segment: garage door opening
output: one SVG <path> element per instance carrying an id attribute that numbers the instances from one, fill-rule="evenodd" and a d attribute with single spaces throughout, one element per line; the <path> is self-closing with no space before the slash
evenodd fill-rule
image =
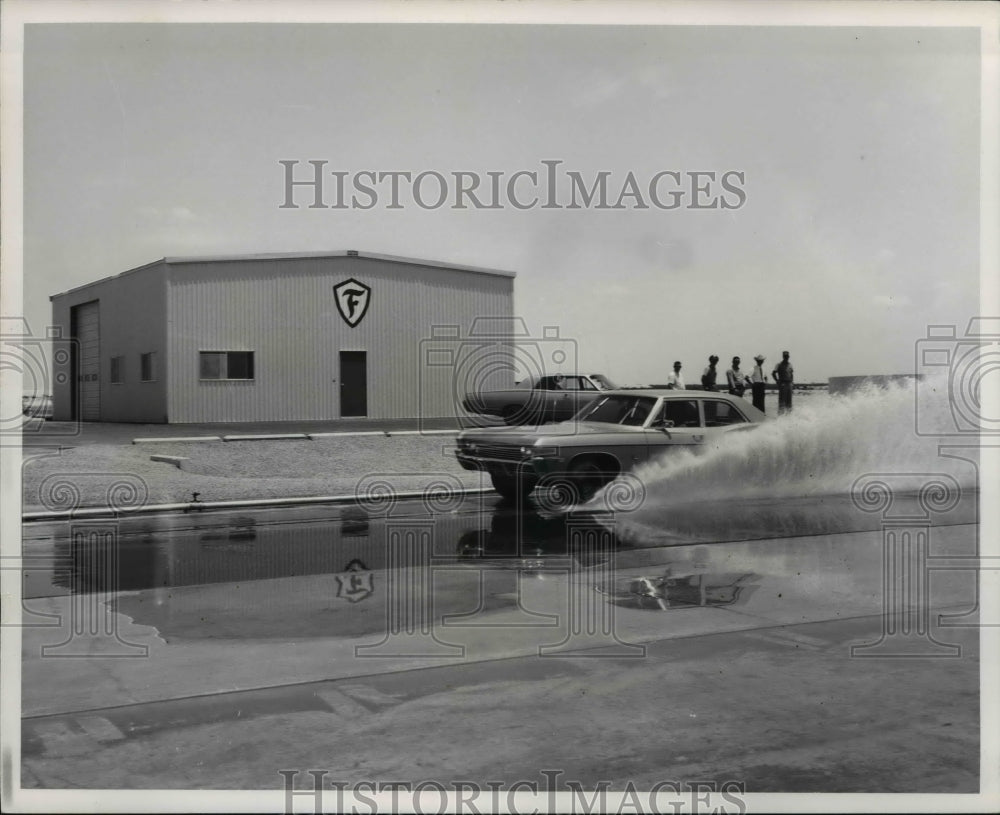
<path id="1" fill-rule="evenodd" d="M 71 335 L 76 341 L 73 345 L 72 375 L 77 387 L 72 390 L 72 420 L 77 421 L 100 421 L 100 339 L 99 300 L 73 307 L 71 314 Z"/>

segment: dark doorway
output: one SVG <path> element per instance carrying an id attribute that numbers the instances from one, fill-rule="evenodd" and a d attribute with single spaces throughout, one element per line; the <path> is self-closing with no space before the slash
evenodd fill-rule
<path id="1" fill-rule="evenodd" d="M 366 351 L 340 351 L 340 417 L 362 417 L 367 416 L 367 386 Z"/>
<path id="2" fill-rule="evenodd" d="M 73 421 L 100 421 L 100 333 L 99 300 L 87 303 L 72 307 L 70 332 L 73 339 L 71 368 L 72 372 L 71 413 Z"/>

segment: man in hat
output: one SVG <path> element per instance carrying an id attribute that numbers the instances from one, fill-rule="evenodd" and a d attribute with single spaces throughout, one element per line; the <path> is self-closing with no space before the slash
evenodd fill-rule
<path id="1" fill-rule="evenodd" d="M 762 412 L 765 412 L 765 398 L 766 384 L 767 380 L 763 370 L 763 365 L 765 357 L 759 354 L 754 357 L 756 364 L 751 372 L 750 379 L 752 394 L 752 400 L 753 406 Z"/>
<path id="2" fill-rule="evenodd" d="M 729 394 L 735 395 L 743 397 L 748 379 L 745 373 L 740 370 L 741 358 L 735 355 L 732 360 L 732 366 L 726 373 Z"/>
<path id="3" fill-rule="evenodd" d="M 673 365 L 673 371 L 668 375 L 667 382 L 667 389 L 687 389 L 681 373 L 682 365 L 681 361 L 675 361 Z"/>
<path id="4" fill-rule="evenodd" d="M 709 357 L 709 364 L 705 369 L 702 375 L 702 386 L 705 391 L 716 391 L 716 380 L 717 374 L 716 365 L 719 360 L 719 356 L 713 355 Z"/>
<path id="5" fill-rule="evenodd" d="M 772 373 L 773 378 L 778 385 L 779 404 L 778 409 L 779 414 L 790 412 L 792 408 L 792 394 L 794 379 L 794 371 L 790 361 L 790 354 L 787 350 L 782 352 L 783 359 L 775 367 Z"/>

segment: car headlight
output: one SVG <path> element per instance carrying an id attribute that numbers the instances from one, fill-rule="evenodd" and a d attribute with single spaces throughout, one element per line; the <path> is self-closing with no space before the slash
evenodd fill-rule
<path id="1" fill-rule="evenodd" d="M 525 456 L 531 458 L 557 458 L 559 455 L 559 447 L 544 447 L 522 446 L 519 451 Z"/>

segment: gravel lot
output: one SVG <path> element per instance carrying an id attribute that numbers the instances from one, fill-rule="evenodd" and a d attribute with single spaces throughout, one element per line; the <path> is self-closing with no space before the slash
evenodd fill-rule
<path id="1" fill-rule="evenodd" d="M 133 485 L 139 493 L 146 492 L 144 503 L 156 504 L 189 501 L 193 492 L 199 492 L 201 501 L 353 494 L 375 480 L 386 481 L 399 490 L 420 489 L 436 481 L 458 482 L 465 487 L 485 486 L 478 473 L 462 470 L 453 457 L 454 435 L 395 435 L 391 436 L 347 436 L 309 440 L 133 444 L 91 444 L 57 452 L 25 448 L 22 484 L 24 511 L 50 510 L 108 506 L 109 492 L 117 484 Z M 182 457 L 181 468 L 169 463 L 151 461 L 152 454 Z M 127 488 L 118 492 L 130 506 L 133 500 Z"/>

